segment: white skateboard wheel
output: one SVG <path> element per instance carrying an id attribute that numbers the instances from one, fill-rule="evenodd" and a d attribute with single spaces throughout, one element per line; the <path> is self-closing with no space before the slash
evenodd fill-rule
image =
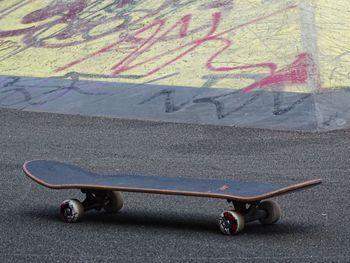
<path id="1" fill-rule="evenodd" d="M 261 202 L 258 206 L 258 209 L 261 209 L 266 211 L 267 215 L 267 217 L 259 219 L 260 223 L 264 225 L 274 224 L 275 223 L 280 219 L 281 215 L 281 210 L 279 205 L 275 202 L 271 200 Z"/>
<path id="2" fill-rule="evenodd" d="M 228 235 L 232 235 L 237 234 L 241 231 L 243 230 L 245 222 L 244 218 L 239 212 L 233 211 L 225 211 L 220 215 L 219 222 L 219 226 L 222 233 Z"/>
<path id="3" fill-rule="evenodd" d="M 60 213 L 62 220 L 68 223 L 72 223 L 77 221 L 83 216 L 84 212 L 84 208 L 82 204 L 79 200 L 75 199 L 70 199 L 72 200 L 67 200 L 63 201 L 60 207 Z"/>
<path id="4" fill-rule="evenodd" d="M 106 193 L 109 201 L 107 205 L 103 207 L 106 212 L 109 213 L 115 213 L 119 211 L 123 207 L 124 201 L 122 193 L 118 191 L 109 191 Z"/>

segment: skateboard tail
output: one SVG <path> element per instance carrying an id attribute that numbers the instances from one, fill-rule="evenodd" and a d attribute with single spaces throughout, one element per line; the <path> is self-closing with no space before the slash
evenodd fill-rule
<path id="1" fill-rule="evenodd" d="M 273 192 L 259 196 L 255 196 L 255 197 L 251 199 L 251 202 L 260 201 L 264 199 L 265 199 L 277 196 L 283 195 L 294 192 L 305 190 L 313 187 L 318 185 L 322 183 L 322 180 L 320 179 L 313 179 L 315 180 L 311 180 L 304 182 L 288 186 L 284 188 L 282 188 Z"/>

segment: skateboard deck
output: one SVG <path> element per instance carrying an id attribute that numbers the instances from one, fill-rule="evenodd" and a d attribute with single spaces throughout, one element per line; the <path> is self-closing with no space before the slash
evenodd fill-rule
<path id="1" fill-rule="evenodd" d="M 233 180 L 202 179 L 183 177 L 167 177 L 155 176 L 133 175 L 119 173 L 112 175 L 104 175 L 85 170 L 78 166 L 51 160 L 35 160 L 25 162 L 23 166 L 23 170 L 25 174 L 38 183 L 46 187 L 56 189 L 80 189 L 87 194 L 83 210 L 90 210 L 91 206 L 102 208 L 103 204 L 95 198 L 103 193 L 115 191 L 128 192 L 137 192 L 159 194 L 192 196 L 225 199 L 233 203 L 243 215 L 247 214 L 248 209 L 247 205 L 257 208 L 261 200 L 314 186 L 321 183 L 320 179 L 306 181 L 294 183 L 256 182 L 252 182 Z M 251 217 L 246 216 L 245 221 L 253 221 Z M 122 197 L 114 196 L 111 198 L 116 200 Z M 253 218 L 258 217 L 256 214 Z"/>
<path id="2" fill-rule="evenodd" d="M 128 175 L 123 173 L 112 175 L 102 175 L 85 170 L 77 166 L 57 161 L 41 160 L 27 161 L 23 166 L 24 173 L 38 183 L 49 188 L 60 189 L 70 189 L 68 188 L 124 191 L 174 195 L 183 195 L 225 199 L 246 202 L 252 202 L 264 199 L 309 187 L 319 184 L 322 180 L 312 180 L 290 184 L 282 183 L 248 182 L 242 181 L 228 180 L 201 179 L 182 177 L 169 177 L 134 175 Z"/>

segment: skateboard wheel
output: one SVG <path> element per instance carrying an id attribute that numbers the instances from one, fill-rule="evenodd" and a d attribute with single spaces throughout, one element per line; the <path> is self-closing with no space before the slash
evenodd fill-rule
<path id="1" fill-rule="evenodd" d="M 238 233 L 243 230 L 244 226 L 245 223 L 244 218 L 239 212 L 233 211 L 225 211 L 220 215 L 219 222 L 219 226 L 222 233 L 228 235 L 233 235 Z"/>
<path id="2" fill-rule="evenodd" d="M 258 209 L 261 209 L 266 211 L 267 213 L 267 217 L 259 219 L 260 223 L 264 225 L 267 225 L 276 223 L 280 218 L 281 214 L 281 210 L 279 205 L 275 202 L 271 200 L 266 200 L 268 201 L 264 201 L 259 204 Z"/>
<path id="3" fill-rule="evenodd" d="M 66 200 L 62 202 L 60 209 L 60 213 L 62 220 L 68 223 L 72 223 L 77 221 L 83 216 L 84 212 L 84 207 L 82 203 L 78 200 L 76 199 L 72 199 L 70 200 Z"/>
<path id="4" fill-rule="evenodd" d="M 117 212 L 123 207 L 124 201 L 122 193 L 118 191 L 109 191 L 106 193 L 109 201 L 107 205 L 104 206 L 104 210 L 108 213 L 115 213 Z"/>

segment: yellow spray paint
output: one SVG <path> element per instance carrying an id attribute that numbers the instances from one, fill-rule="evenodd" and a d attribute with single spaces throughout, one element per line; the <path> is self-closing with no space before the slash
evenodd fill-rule
<path id="1" fill-rule="evenodd" d="M 242 89 L 249 87 L 256 89 L 262 88 L 266 89 L 275 88 L 291 91 L 304 92 L 314 88 L 323 88 L 332 89 L 350 86 L 350 37 L 348 24 L 350 9 L 350 5 L 347 0 L 340 0 L 333 3 L 326 1 L 296 0 L 292 1 L 272 0 L 158 1 L 93 1 L 77 0 L 73 1 L 19 0 L 17 1 L 0 1 L 0 75 L 9 75 L 43 77 L 62 76 L 70 72 L 78 72 L 84 79 L 89 79 L 140 84 L 145 83 L 182 86 Z M 317 69 L 307 73 L 316 74 L 317 86 L 308 84 L 303 78 L 302 67 L 306 65 Z M 303 20 L 303 7 L 310 4 L 314 13 L 309 20 Z M 306 41 L 312 41 L 316 48 L 310 52 Z M 301 24 L 306 21 L 315 21 L 312 28 Z M 305 61 L 300 63 L 297 58 L 306 53 Z M 309 30 L 313 31 L 315 37 L 308 39 Z M 298 66 L 293 66 L 296 61 Z"/>

